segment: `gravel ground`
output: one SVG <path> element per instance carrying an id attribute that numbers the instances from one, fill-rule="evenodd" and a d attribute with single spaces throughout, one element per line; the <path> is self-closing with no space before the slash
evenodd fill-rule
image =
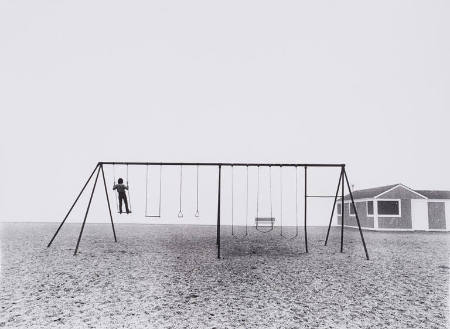
<path id="1" fill-rule="evenodd" d="M 447 328 L 449 323 L 449 249 L 450 235 L 446 233 L 395 233 L 365 232 L 371 261 L 365 260 L 358 232 L 350 229 L 345 230 L 345 248 L 342 254 L 338 252 L 339 232 L 337 228 L 333 229 L 328 247 L 323 246 L 326 228 L 312 228 L 308 229 L 309 253 L 304 253 L 303 238 L 291 240 L 280 239 L 276 234 L 258 234 L 252 229 L 248 238 L 238 239 L 231 236 L 229 227 L 223 228 L 223 260 L 216 260 L 215 227 L 201 226 L 117 225 L 118 243 L 112 242 L 111 226 L 100 224 L 87 225 L 78 257 L 72 256 L 80 224 L 67 224 L 50 249 L 44 248 L 58 224 L 24 224 L 2 223 L 0 227 L 1 250 L 0 327 L 9 328 Z"/>

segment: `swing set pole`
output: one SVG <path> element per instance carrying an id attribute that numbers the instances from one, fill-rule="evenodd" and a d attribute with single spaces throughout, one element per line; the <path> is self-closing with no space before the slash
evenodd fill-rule
<path id="1" fill-rule="evenodd" d="M 307 203 L 308 199 L 307 192 L 307 166 L 305 166 L 304 169 L 304 180 L 305 178 L 304 185 L 304 203 L 305 201 L 304 210 L 304 225 L 305 243 L 305 249 L 306 253 L 308 253 L 308 249 L 307 230 Z"/>
<path id="2" fill-rule="evenodd" d="M 221 218 L 221 165 L 219 165 L 218 176 L 218 192 L 217 219 L 217 223 L 216 227 L 217 231 L 216 243 L 217 247 L 217 258 L 220 259 L 221 257 L 220 243 L 221 235 L 220 237 L 221 230 L 220 232 Z"/>
<path id="3" fill-rule="evenodd" d="M 102 172 L 102 176 L 105 190 L 106 198 L 109 212 L 112 228 L 113 233 L 115 242 L 117 242 L 116 234 L 113 220 L 111 208 L 110 203 L 109 196 L 107 188 L 105 176 L 104 172 L 103 165 L 100 165 L 100 168 Z M 131 209 L 131 206 L 130 207 Z"/>
<path id="4" fill-rule="evenodd" d="M 83 231 L 84 229 L 87 218 L 90 208 L 92 200 L 94 194 L 98 179 L 100 171 L 100 166 L 97 171 L 96 179 L 95 180 L 91 193 L 89 201 L 85 214 L 84 218 L 79 235 L 74 253 L 74 257 L 77 254 Z"/>
<path id="5" fill-rule="evenodd" d="M 360 235 L 364 249 L 367 261 L 368 259 L 369 261 L 369 256 L 364 238 L 362 230 L 360 223 L 359 216 L 356 207 L 352 191 L 350 187 L 350 184 L 345 169 L 343 169 L 342 184 L 344 184 L 344 177 L 347 184 L 347 189 L 348 187 L 350 197 L 351 199 L 352 205 L 354 209 L 357 222 Z"/>
<path id="6" fill-rule="evenodd" d="M 343 250 L 344 228 L 344 220 L 345 216 L 344 205 L 345 189 L 344 178 L 345 168 L 343 165 L 341 172 L 341 179 L 342 183 L 341 188 L 341 228 L 340 247 L 340 251 L 342 254 Z"/>
<path id="7" fill-rule="evenodd" d="M 55 233 L 47 246 L 48 249 L 52 244 L 54 240 L 70 214 L 76 204 L 84 191 L 86 187 L 90 181 L 94 174 L 100 164 L 98 163 L 95 167 L 91 174 L 85 183 L 83 187 L 76 198 L 69 210 L 65 216 L 63 220 L 60 224 L 56 232 Z"/>
<path id="8" fill-rule="evenodd" d="M 328 241 L 330 230 L 334 213 L 336 206 L 339 193 L 340 186 L 342 178 L 342 169 L 341 171 L 341 175 L 340 175 L 338 184 L 335 196 L 334 197 L 334 201 L 332 210 L 329 223 L 326 237 L 324 246 L 325 245 L 326 246 Z"/>

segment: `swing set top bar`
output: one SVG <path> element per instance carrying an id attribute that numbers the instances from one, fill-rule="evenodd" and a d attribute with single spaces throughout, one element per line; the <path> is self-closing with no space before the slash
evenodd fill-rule
<path id="1" fill-rule="evenodd" d="M 332 167 L 339 168 L 345 167 L 345 164 L 314 163 L 236 163 L 214 162 L 205 163 L 199 162 L 99 162 L 98 165 L 134 165 L 132 166 L 146 165 L 150 166 L 154 165 L 173 166 L 243 166 L 247 167 L 250 166 L 257 167 L 261 166 L 268 167 Z"/>

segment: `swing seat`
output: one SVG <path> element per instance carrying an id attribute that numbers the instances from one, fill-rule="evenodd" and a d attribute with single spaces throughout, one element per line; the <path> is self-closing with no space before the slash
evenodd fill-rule
<path id="1" fill-rule="evenodd" d="M 255 220 L 255 224 L 258 226 L 272 226 L 276 219 L 273 217 L 256 217 Z"/>
<path id="2" fill-rule="evenodd" d="M 275 219 L 274 217 L 256 217 L 255 220 L 255 229 L 263 233 L 268 233 L 274 229 L 274 225 Z"/>

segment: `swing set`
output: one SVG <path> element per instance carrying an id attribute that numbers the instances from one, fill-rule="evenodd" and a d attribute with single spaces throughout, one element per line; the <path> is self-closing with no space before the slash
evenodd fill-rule
<path id="1" fill-rule="evenodd" d="M 196 202 L 195 217 L 200 217 L 199 206 L 199 167 L 218 167 L 218 178 L 216 239 L 217 251 L 217 257 L 221 258 L 221 217 L 222 167 L 231 167 L 231 235 L 236 238 L 244 238 L 249 236 L 248 224 L 249 210 L 249 167 L 257 167 L 256 215 L 254 219 L 254 228 L 261 233 L 268 233 L 274 230 L 276 221 L 273 208 L 272 167 L 279 167 L 280 206 L 280 237 L 290 240 L 299 237 L 299 193 L 298 174 L 299 168 L 304 168 L 304 234 L 305 252 L 308 253 L 307 225 L 307 212 L 308 198 L 334 198 L 332 210 L 325 241 L 325 247 L 328 241 L 331 225 L 336 205 L 339 201 L 343 210 L 345 187 L 346 184 L 354 210 L 355 216 L 366 257 L 369 258 L 361 226 L 344 164 L 272 164 L 250 163 L 189 163 L 159 162 L 99 162 L 97 164 L 54 234 L 47 247 L 50 247 L 89 183 L 95 174 L 95 179 L 76 245 L 74 255 L 77 254 L 99 176 L 101 171 L 114 239 L 117 243 L 116 234 L 104 170 L 104 166 L 112 165 L 113 171 L 113 181 L 116 185 L 116 166 L 126 166 L 126 187 L 129 183 L 129 166 L 146 166 L 145 201 L 145 210 L 144 217 L 149 218 L 161 218 L 163 167 L 179 166 L 178 212 L 177 217 L 181 219 L 185 216 L 182 209 L 183 183 L 183 167 L 190 166 L 196 167 Z M 339 182 L 335 195 L 308 195 L 308 167 L 321 168 L 341 168 Z M 283 172 L 284 167 L 295 168 L 295 235 L 287 236 L 283 231 L 283 214 L 284 202 L 283 185 L 284 181 Z M 238 235 L 234 230 L 235 214 L 235 167 L 245 167 L 245 202 L 245 233 Z M 262 167 L 269 169 L 269 184 L 268 188 L 270 209 L 269 216 L 262 216 L 261 203 L 262 186 L 260 177 Z M 149 180 L 152 167 L 159 167 L 159 182 L 157 187 L 158 195 L 156 210 L 149 209 L 148 201 L 151 187 Z M 345 215 L 342 211 L 340 251 L 343 252 L 343 243 Z M 132 207 L 129 188 L 126 192 L 130 211 Z M 115 192 L 116 207 L 119 214 L 118 194 Z M 338 200 L 340 188 L 341 192 L 340 200 Z"/>

